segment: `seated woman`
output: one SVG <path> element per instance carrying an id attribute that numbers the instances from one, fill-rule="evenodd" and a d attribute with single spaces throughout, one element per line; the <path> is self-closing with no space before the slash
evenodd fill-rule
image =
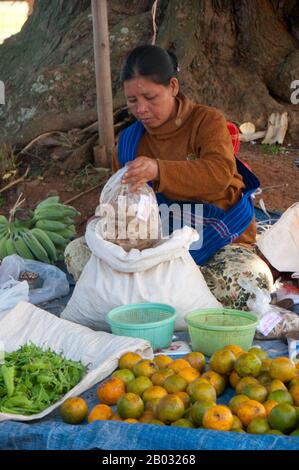
<path id="1" fill-rule="evenodd" d="M 113 161 L 113 171 L 117 170 L 130 162 L 122 182 L 130 184 L 131 190 L 136 191 L 145 183 L 152 183 L 159 204 L 164 203 L 170 205 L 175 202 L 182 206 L 187 203 L 190 208 L 192 226 L 196 226 L 196 205 L 201 203 L 203 210 L 201 221 L 203 224 L 201 248 L 189 251 L 195 261 L 201 268 L 209 287 L 220 302 L 229 307 L 245 308 L 249 294 L 238 283 L 240 277 L 250 278 L 259 287 L 270 289 L 273 281 L 269 268 L 254 252 L 256 233 L 252 195 L 259 185 L 257 178 L 236 158 L 226 120 L 221 112 L 214 108 L 194 103 L 180 92 L 179 82 L 177 77 L 178 65 L 175 55 L 157 46 L 147 45 L 135 48 L 129 55 L 122 71 L 121 79 L 129 110 L 137 121 L 122 132 Z"/>

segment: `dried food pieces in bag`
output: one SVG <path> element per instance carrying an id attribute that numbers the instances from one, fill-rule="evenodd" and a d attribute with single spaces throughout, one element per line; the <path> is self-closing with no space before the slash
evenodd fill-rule
<path id="1" fill-rule="evenodd" d="M 144 184 L 140 190 L 134 193 L 130 191 L 130 185 L 122 183 L 122 179 L 127 169 L 125 166 L 112 176 L 103 188 L 100 199 L 100 203 L 96 210 L 95 215 L 100 217 L 98 228 L 100 234 L 104 239 L 120 246 L 126 251 L 133 249 L 141 250 L 155 246 L 162 239 L 161 228 L 161 224 L 158 205 L 154 191 L 148 184 Z"/>

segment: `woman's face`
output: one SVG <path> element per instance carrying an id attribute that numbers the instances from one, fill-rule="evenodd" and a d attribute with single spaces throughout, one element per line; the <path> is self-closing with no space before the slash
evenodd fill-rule
<path id="1" fill-rule="evenodd" d="M 139 76 L 140 77 L 133 78 L 124 82 L 124 91 L 126 98 L 128 107 L 132 114 L 148 128 L 157 128 L 169 120 L 176 116 L 177 110 L 177 102 L 175 98 L 179 90 L 178 80 L 172 77 L 168 86 L 157 84 L 147 78 Z"/>

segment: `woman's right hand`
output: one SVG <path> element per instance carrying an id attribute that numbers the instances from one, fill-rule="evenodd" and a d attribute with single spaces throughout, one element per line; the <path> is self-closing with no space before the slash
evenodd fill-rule
<path id="1" fill-rule="evenodd" d="M 159 168 L 157 160 L 144 156 L 140 156 L 131 162 L 127 166 L 127 170 L 122 180 L 122 184 L 129 184 L 131 192 L 136 192 L 146 183 L 150 181 L 155 181 L 159 179 Z"/>

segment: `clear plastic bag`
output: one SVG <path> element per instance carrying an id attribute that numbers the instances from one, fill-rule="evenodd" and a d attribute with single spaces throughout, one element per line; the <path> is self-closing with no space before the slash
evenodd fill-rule
<path id="1" fill-rule="evenodd" d="M 17 255 L 11 255 L 6 257 L 5 257 L 0 267 L 0 289 L 4 283 L 6 283 L 13 278 L 17 282 L 22 271 L 28 271 L 38 273 L 43 282 L 42 288 L 33 289 L 29 291 L 29 302 L 33 304 L 40 304 L 67 295 L 69 292 L 69 284 L 65 273 L 55 266 L 32 260 L 26 260 Z"/>
<path id="2" fill-rule="evenodd" d="M 28 301 L 29 293 L 29 284 L 25 281 L 17 281 L 11 278 L 0 285 L 0 314 L 7 312 L 14 308 L 20 301 Z"/>
<path id="3" fill-rule="evenodd" d="M 250 293 L 250 297 L 247 301 L 247 306 L 249 310 L 256 314 L 259 320 L 257 327 L 258 332 L 262 334 L 265 338 L 269 335 L 282 320 L 281 309 L 271 304 L 271 297 L 270 293 L 266 289 L 262 289 L 256 286 L 256 284 L 248 280 L 243 279 L 239 279 L 238 282 L 239 284 L 245 291 Z"/>
<path id="4" fill-rule="evenodd" d="M 102 191 L 100 199 L 100 203 L 96 210 L 95 215 L 100 217 L 98 229 L 102 238 L 120 246 L 126 251 L 128 251 L 134 248 L 140 250 L 153 247 L 162 239 L 161 228 L 161 224 L 158 205 L 155 194 L 151 187 L 146 184 L 137 192 L 131 192 L 128 184 L 122 184 L 122 179 L 124 174 L 127 170 L 126 166 L 113 175 L 107 182 Z"/>
<path id="5" fill-rule="evenodd" d="M 294 330 L 299 330 L 299 316 L 295 313 L 276 305 L 271 304 L 271 297 L 268 291 L 259 288 L 250 282 L 243 279 L 238 281 L 242 288 L 243 288 L 248 292 L 250 292 L 250 297 L 247 301 L 248 308 L 256 314 L 259 319 L 259 323 L 257 327 L 256 339 L 284 339 L 287 333 Z"/>

